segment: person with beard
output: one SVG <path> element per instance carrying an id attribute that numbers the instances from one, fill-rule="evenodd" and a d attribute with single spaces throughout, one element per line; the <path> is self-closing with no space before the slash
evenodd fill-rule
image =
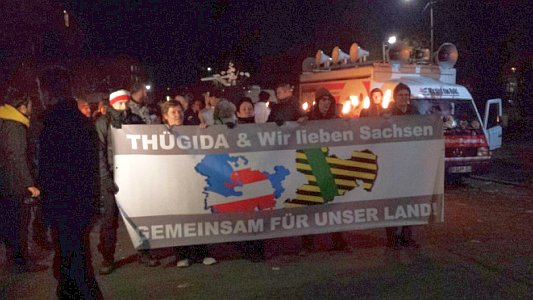
<path id="1" fill-rule="evenodd" d="M 102 275 L 110 274 L 115 268 L 114 253 L 115 255 L 115 246 L 117 239 L 118 217 L 118 208 L 116 204 L 115 194 L 118 192 L 118 188 L 114 181 L 113 172 L 113 156 L 110 135 L 110 128 L 121 128 L 122 125 L 129 124 L 144 124 L 141 117 L 131 112 L 128 106 L 130 99 L 130 95 L 128 91 L 124 90 L 119 90 L 110 94 L 106 115 L 101 116 L 96 122 L 96 129 L 98 136 L 99 167 L 100 173 L 100 198 L 102 210 L 99 245 L 98 248 L 103 257 L 103 261 L 98 273 Z M 159 265 L 158 261 L 152 257 L 147 249 L 140 251 L 139 262 L 151 267 Z"/>

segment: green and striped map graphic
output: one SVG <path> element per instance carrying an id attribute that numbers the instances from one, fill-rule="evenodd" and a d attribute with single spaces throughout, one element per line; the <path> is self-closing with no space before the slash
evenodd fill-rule
<path id="1" fill-rule="evenodd" d="M 358 151 L 353 151 L 349 159 L 343 159 L 339 158 L 334 155 L 329 155 L 329 148 L 323 147 L 296 151 L 296 167 L 299 172 L 305 175 L 308 182 L 298 188 L 294 199 L 289 199 L 285 201 L 285 207 L 297 207 L 324 204 L 333 201 L 335 197 L 344 195 L 347 192 L 360 186 L 367 191 L 371 191 L 377 177 L 378 169 L 377 156 L 372 152 L 368 150 Z"/>

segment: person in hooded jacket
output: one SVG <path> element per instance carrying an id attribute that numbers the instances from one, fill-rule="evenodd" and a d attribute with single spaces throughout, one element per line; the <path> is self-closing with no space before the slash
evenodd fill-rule
<path id="1" fill-rule="evenodd" d="M 129 110 L 128 103 L 131 100 L 129 92 L 125 90 L 119 90 L 110 94 L 106 115 L 101 116 L 96 122 L 96 129 L 98 136 L 99 167 L 100 183 L 101 218 L 100 235 L 98 250 L 103 255 L 103 260 L 99 272 L 102 275 L 110 274 L 116 267 L 114 257 L 117 238 L 118 218 L 118 208 L 116 204 L 115 194 L 119 191 L 114 181 L 113 172 L 113 155 L 110 134 L 110 128 L 121 128 L 122 125 L 129 124 L 144 124 L 143 119 Z M 141 251 L 139 261 L 144 264 L 150 266 L 155 266 L 160 265 L 158 261 L 152 258 L 148 251 Z"/>
<path id="2" fill-rule="evenodd" d="M 331 93 L 325 88 L 321 88 L 315 92 L 315 104 L 307 115 L 307 120 L 324 120 L 340 118 L 336 109 L 335 100 Z"/>
<path id="3" fill-rule="evenodd" d="M 339 116 L 336 108 L 335 99 L 331 93 L 326 88 L 319 88 L 315 94 L 315 103 L 310 112 L 306 116 L 306 120 L 326 120 L 339 118 Z M 332 238 L 335 250 L 342 250 L 351 251 L 351 248 L 344 238 L 342 232 L 336 232 L 332 234 Z M 302 237 L 302 249 L 299 253 L 300 256 L 307 256 L 312 249 L 313 241 L 312 235 L 307 235 Z"/>
<path id="4" fill-rule="evenodd" d="M 12 262 L 15 269 L 22 268 L 23 270 L 27 268 L 27 250 L 21 242 L 22 204 L 25 197 L 39 197 L 40 191 L 36 186 L 31 172 L 28 157 L 27 132 L 30 125 L 30 118 L 32 103 L 28 97 L 19 93 L 9 97 L 4 105 L 0 106 L 0 212 L 0 218 L 3 223 L 0 227 L 0 241 L 5 242 L 8 261 Z"/>

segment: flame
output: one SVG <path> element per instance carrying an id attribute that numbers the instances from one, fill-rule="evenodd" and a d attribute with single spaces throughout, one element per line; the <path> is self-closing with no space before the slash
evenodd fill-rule
<path id="1" fill-rule="evenodd" d="M 368 96 L 366 96 L 363 101 L 363 109 L 368 109 L 370 106 L 370 100 Z"/>
<path id="2" fill-rule="evenodd" d="M 308 102 L 304 102 L 302 105 L 302 109 L 305 111 L 307 111 L 309 107 L 309 106 Z"/>
<path id="3" fill-rule="evenodd" d="M 389 89 L 388 88 L 385 92 L 382 102 L 382 107 L 385 109 L 387 109 L 391 101 L 391 90 Z"/>
<path id="4" fill-rule="evenodd" d="M 352 103 L 350 101 L 346 101 L 343 105 L 342 112 L 342 114 L 346 115 L 350 113 L 352 108 Z"/>
<path id="5" fill-rule="evenodd" d="M 269 108 L 270 104 L 270 101 L 267 101 L 266 103 L 266 107 Z"/>
<path id="6" fill-rule="evenodd" d="M 351 104 L 354 108 L 358 106 L 359 104 L 359 100 L 357 96 L 351 95 L 349 97 L 351 101 Z"/>

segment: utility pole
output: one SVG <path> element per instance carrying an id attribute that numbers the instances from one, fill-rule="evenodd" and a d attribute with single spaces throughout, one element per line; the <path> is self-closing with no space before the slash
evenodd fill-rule
<path id="1" fill-rule="evenodd" d="M 427 9 L 429 8 L 430 10 L 430 53 L 431 57 L 433 55 L 434 47 L 434 13 L 433 8 L 434 4 L 438 2 L 440 0 L 429 0 L 428 2 L 423 9 L 422 13 L 423 12 Z"/>

